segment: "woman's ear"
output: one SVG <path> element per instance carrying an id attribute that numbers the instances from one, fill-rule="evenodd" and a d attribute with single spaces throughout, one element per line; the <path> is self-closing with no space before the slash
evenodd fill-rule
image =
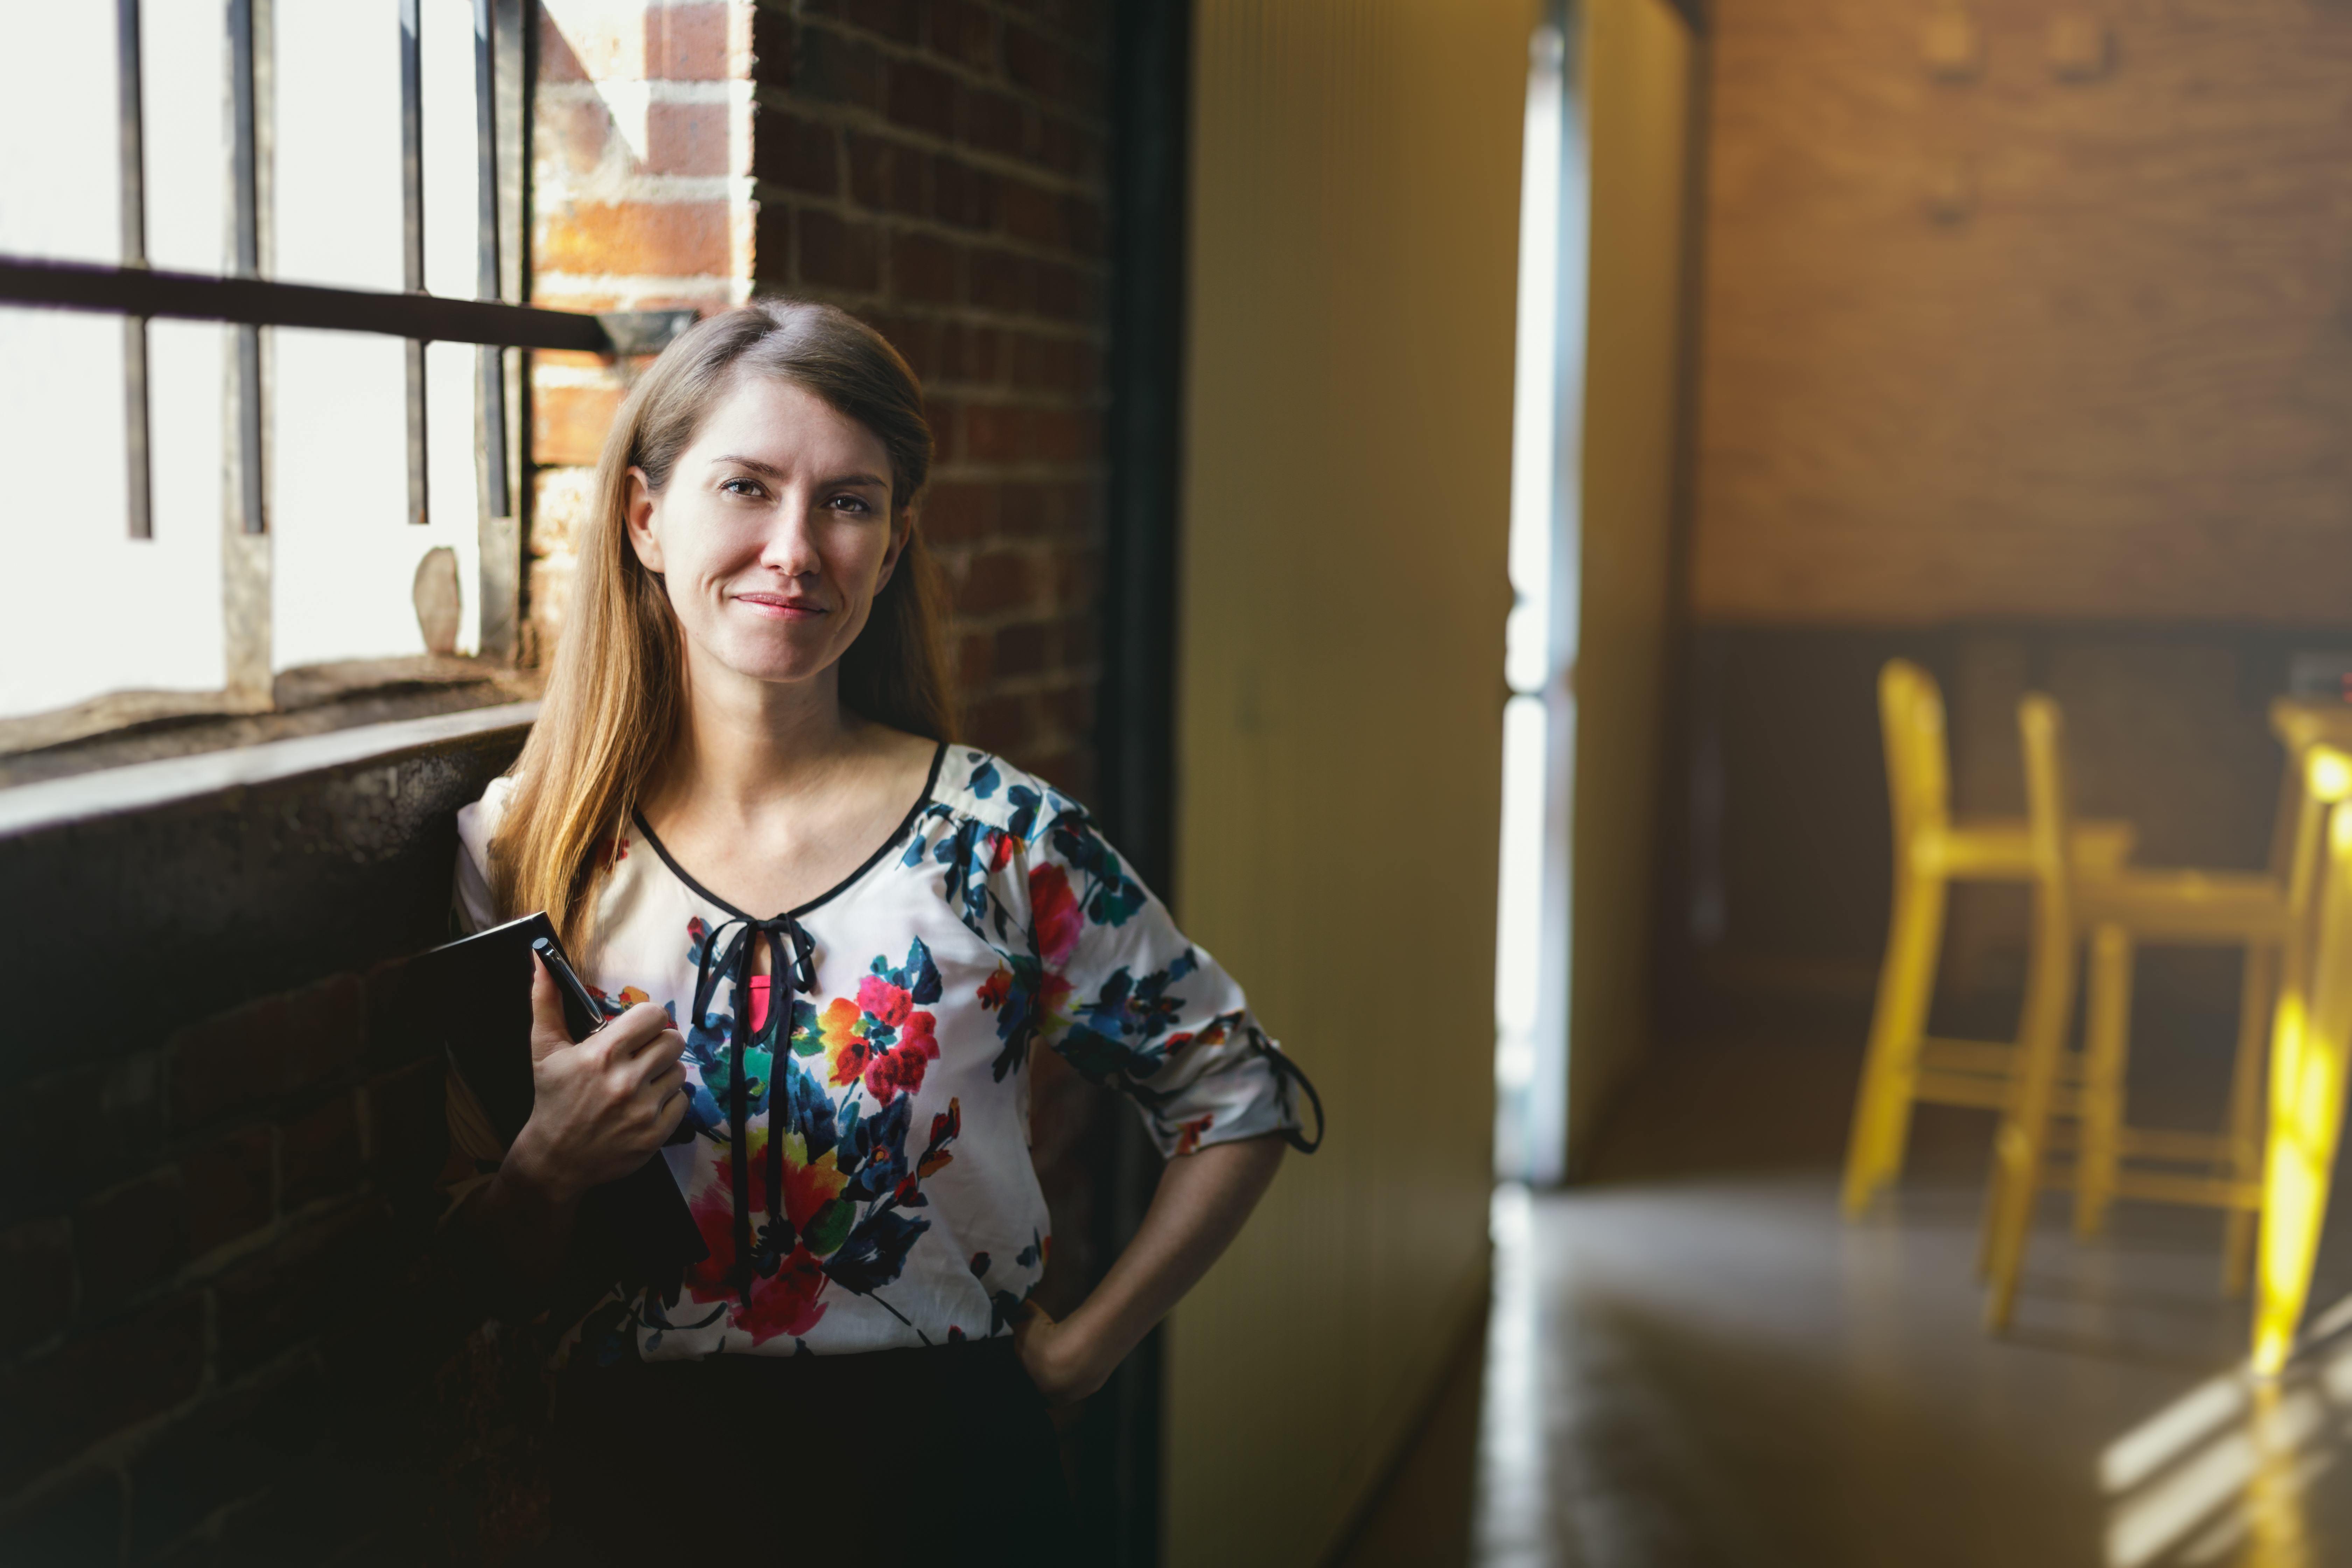
<path id="1" fill-rule="evenodd" d="M 642 565 L 649 572 L 660 574 L 664 569 L 660 542 L 651 526 L 656 502 L 641 468 L 631 467 L 627 472 L 628 489 L 625 508 L 625 524 L 630 542 Z"/>
<path id="2" fill-rule="evenodd" d="M 894 520 L 889 547 L 884 558 L 875 591 L 878 593 L 889 583 L 910 540 L 914 523 L 913 510 L 910 506 L 901 510 Z"/>

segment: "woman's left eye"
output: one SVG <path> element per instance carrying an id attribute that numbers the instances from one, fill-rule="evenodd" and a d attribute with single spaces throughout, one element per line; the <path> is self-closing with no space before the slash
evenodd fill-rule
<path id="1" fill-rule="evenodd" d="M 863 499 L 851 495 L 841 495 L 832 498 L 828 504 L 833 508 L 860 513 L 871 511 L 870 506 Z"/>

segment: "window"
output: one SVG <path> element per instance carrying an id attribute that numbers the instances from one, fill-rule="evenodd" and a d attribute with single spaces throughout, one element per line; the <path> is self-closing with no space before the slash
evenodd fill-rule
<path id="1" fill-rule="evenodd" d="M 20 753 L 154 720 L 268 712 L 391 679 L 473 679 L 451 656 L 504 668 L 514 663 L 522 576 L 530 350 L 604 351 L 667 325 L 528 307 L 529 100 L 536 7 L 524 0 L 120 0 L 24 9 L 0 76 L 0 144 L 40 152 L 0 163 L 0 414 L 15 482 L 7 530 L 16 602 L 0 622 L 0 752 Z"/>

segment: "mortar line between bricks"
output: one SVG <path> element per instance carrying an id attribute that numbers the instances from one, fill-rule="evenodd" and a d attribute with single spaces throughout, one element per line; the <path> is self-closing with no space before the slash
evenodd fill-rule
<path id="1" fill-rule="evenodd" d="M 1034 163 L 1021 156 L 1001 153 L 889 119 L 885 113 L 856 105 L 795 97 L 786 89 L 762 87 L 753 100 L 754 109 L 787 114 L 804 122 L 890 142 L 893 148 L 928 154 L 950 156 L 978 170 L 1010 177 L 1055 194 L 1086 197 L 1108 206 L 1110 182 L 1106 178 L 1092 180 Z M 755 140 L 759 119 L 754 115 L 753 123 Z"/>
<path id="2" fill-rule="evenodd" d="M 978 246 L 1103 276 L 1109 274 L 1108 261 L 1082 251 L 1055 248 L 998 230 L 955 226 L 942 219 L 923 217 L 861 205 L 852 196 L 817 195 L 764 182 L 758 201 L 821 211 L 902 232 L 914 233 L 951 240 L 967 247 Z"/>
<path id="3" fill-rule="evenodd" d="M 805 31 L 817 32 L 870 48 L 878 56 L 894 62 L 920 64 L 967 83 L 1025 100 L 1070 118 L 1106 126 L 1109 117 L 1050 98 L 1012 78 L 1008 67 L 999 66 L 1003 74 L 993 74 L 926 44 L 909 44 L 835 18 L 794 14 L 779 6 L 761 6 L 789 18 Z M 1076 58 L 1097 72 L 1108 73 L 1108 47 L 1085 44 L 1068 33 L 1000 8 L 982 5 L 1005 25 L 1028 30 Z"/>

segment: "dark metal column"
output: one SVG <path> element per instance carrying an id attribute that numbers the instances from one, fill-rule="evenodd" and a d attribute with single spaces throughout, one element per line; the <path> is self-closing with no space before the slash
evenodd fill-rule
<path id="1" fill-rule="evenodd" d="M 241 279 L 259 277 L 259 217 L 253 0 L 228 0 L 233 126 L 234 272 Z M 237 436 L 242 531 L 249 535 L 266 533 L 260 328 L 246 323 L 236 328 Z"/>
<path id="2" fill-rule="evenodd" d="M 1184 330 L 1185 224 L 1192 7 L 1190 0 L 1127 0 L 1112 8 L 1110 80 L 1111 150 L 1110 406 L 1106 436 L 1109 470 L 1102 622 L 1105 658 L 1098 711 L 1097 804 L 1109 835 L 1145 881 L 1164 896 L 1171 894 L 1174 855 L 1175 688 Z M 1086 1527 L 1097 1560 L 1123 1568 L 1143 1568 L 1159 1561 L 1161 1506 L 1162 1334 L 1155 1331 L 1089 1404 L 1087 1422 L 1103 1421 L 1102 1441 L 1087 1444 Z M 1112 1256 L 1136 1234 L 1156 1184 L 1160 1163 L 1136 1117 L 1114 1112 L 1104 1256 Z"/>
<path id="3" fill-rule="evenodd" d="M 400 0 L 402 118 L 403 233 L 404 287 L 414 293 L 425 290 L 421 96 L 420 0 Z M 411 524 L 423 525 L 429 521 L 425 342 L 412 339 L 405 344 L 407 422 L 408 515 Z"/>
<path id="4" fill-rule="evenodd" d="M 145 267 L 141 0 L 118 0 L 118 74 L 122 266 Z M 126 477 L 130 538 L 152 539 L 147 321 L 144 317 L 130 316 L 123 320 L 126 411 Z"/>
<path id="5" fill-rule="evenodd" d="M 478 146 L 478 299 L 493 301 L 500 298 L 499 227 L 497 89 L 498 84 L 492 0 L 474 0 L 475 66 Z M 511 516 L 509 488 L 503 349 L 486 345 L 478 351 L 482 427 L 490 517 Z"/>

